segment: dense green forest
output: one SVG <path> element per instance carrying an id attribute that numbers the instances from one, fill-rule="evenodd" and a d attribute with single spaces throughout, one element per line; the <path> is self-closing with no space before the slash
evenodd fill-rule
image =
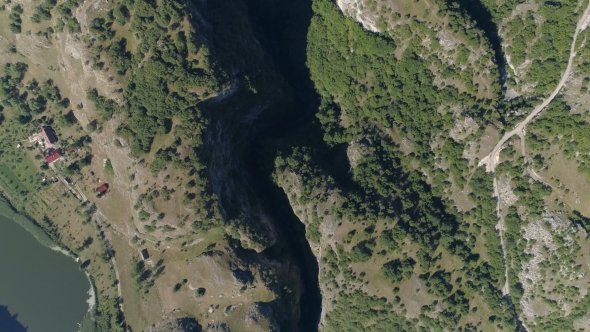
<path id="1" fill-rule="evenodd" d="M 415 143 L 416 157 L 424 166 L 432 164 L 431 150 L 427 143 L 436 132 L 442 131 L 447 123 L 452 119 L 451 114 L 442 115 L 436 111 L 438 105 L 453 104 L 462 104 L 467 114 L 477 115 L 478 120 L 484 122 L 494 117 L 494 106 L 497 100 L 480 100 L 466 92 L 461 93 L 454 87 L 448 85 L 442 89 L 434 85 L 434 73 L 429 69 L 430 63 L 422 54 L 424 48 L 416 38 L 410 40 L 399 60 L 391 56 L 396 50 L 396 41 L 389 38 L 372 34 L 351 19 L 343 17 L 334 4 L 328 1 L 314 1 L 314 7 L 316 14 L 312 21 L 309 34 L 308 55 L 308 63 L 312 76 L 322 100 L 318 116 L 326 132 L 326 139 L 331 145 L 350 141 L 373 123 L 396 130 L 400 130 L 411 137 Z M 428 30 L 426 26 L 415 20 L 412 25 L 419 31 Z M 338 124 L 344 116 L 353 124 L 344 128 Z M 367 82 L 366 74 L 370 72 L 371 82 Z M 471 82 L 471 76 L 467 73 L 465 81 Z"/>
<path id="2" fill-rule="evenodd" d="M 332 310 L 326 314 L 326 330 L 364 329 L 391 324 L 393 329 L 408 330 L 407 323 L 428 330 L 450 329 L 459 330 L 502 329 L 519 331 L 523 288 L 517 273 L 532 257 L 522 253 L 531 249 L 522 238 L 521 227 L 542 217 L 552 187 L 530 180 L 522 159 L 500 164 L 497 173 L 509 176 L 521 209 L 509 208 L 504 237 L 508 261 L 511 298 L 504 297 L 500 290 L 505 281 L 503 258 L 496 226 L 496 202 L 492 198 L 492 175 L 474 167 L 464 153 L 468 146 L 465 142 L 479 137 L 483 132 L 475 132 L 463 140 L 448 137 L 457 113 L 440 111 L 440 105 L 461 105 L 461 116 L 473 117 L 480 126 L 517 123 L 521 117 L 509 113 L 513 109 L 529 110 L 534 99 L 504 100 L 497 84 L 490 98 L 482 98 L 477 89 L 469 89 L 474 72 L 450 68 L 447 75 L 441 65 L 441 46 L 423 44 L 424 39 L 437 39 L 429 22 L 407 15 L 404 21 L 386 5 L 370 9 L 398 21 L 398 25 L 380 27 L 383 33 L 369 32 L 359 23 L 343 14 L 332 1 L 317 0 L 312 3 L 314 12 L 308 34 L 307 63 L 321 102 L 317 116 L 321 134 L 313 124 L 305 128 L 306 133 L 290 140 L 291 147 L 281 149 L 275 161 L 275 181 L 284 187 L 293 205 L 305 207 L 297 213 L 306 224 L 308 241 L 321 245 L 327 241 L 322 229 L 331 220 L 349 231 L 342 237 L 343 243 L 328 245 L 321 261 L 321 276 L 332 299 Z M 509 27 L 509 33 L 531 42 L 537 33 L 531 55 L 538 59 L 531 68 L 526 79 L 537 82 L 536 91 L 542 93 L 554 86 L 567 62 L 571 38 L 553 42 L 555 35 L 572 36 L 577 16 L 569 14 L 579 5 L 573 1 L 552 9 L 551 4 L 541 5 L 540 12 L 551 24 L 543 24 L 541 29 L 517 18 Z M 518 3 L 506 4 L 490 10 L 492 3 L 470 4 L 460 2 L 438 3 L 441 9 L 436 15 L 449 14 L 453 20 L 448 29 L 462 38 L 465 49 L 481 44 L 498 59 L 504 55 L 490 50 L 499 46 L 490 32 Z M 583 148 L 583 132 L 584 115 L 570 116 L 564 103 L 553 102 L 547 117 L 534 122 L 531 149 L 547 149 L 557 130 L 571 138 L 558 140 L 569 156 Z M 418 318 L 410 320 L 404 316 L 406 309 L 397 295 L 416 276 L 437 300 L 422 307 Z M 385 295 L 379 300 L 361 284 L 383 283 L 381 277 L 393 288 L 394 298 Z M 449 199 L 453 187 L 468 191 L 469 209 L 457 210 L 455 198 Z M 369 264 L 381 264 L 379 277 L 365 278 Z M 461 80 L 462 86 L 436 84 L 440 77 Z M 412 142 L 412 152 L 405 152 L 398 139 L 401 135 Z M 578 314 L 550 325 L 571 327 Z M 461 268 L 444 269 L 450 256 L 459 261 Z M 335 166 L 344 149 L 351 165 Z M 473 20 L 480 29 L 463 30 L 461 23 Z M 540 130 L 550 135 L 545 139 L 536 133 Z M 458 50 L 456 61 L 466 61 Z M 370 313 L 363 311 L 366 306 L 374 308 Z M 578 165 L 583 172 L 587 161 Z M 463 68 L 471 66 L 471 62 L 463 62 Z M 416 245 L 410 251 L 407 242 Z M 534 161 L 542 166 L 542 158 Z M 587 307 L 582 299 L 579 306 Z M 327 203 L 330 209 L 322 212 Z M 542 50 L 541 45 L 551 46 Z"/>
<path id="3" fill-rule="evenodd" d="M 484 0 L 476 15 L 480 17 L 489 16 L 489 29 L 501 29 L 503 37 L 508 42 L 505 51 L 504 57 L 509 57 L 514 68 L 522 65 L 528 59 L 531 63 L 524 76 L 519 79 L 534 85 L 534 92 L 539 93 L 547 93 L 559 81 L 562 71 L 566 68 L 572 38 L 579 16 L 583 11 L 584 5 L 580 6 L 579 1 L 566 1 L 554 2 L 538 1 L 532 2 L 539 7 L 532 7 L 515 15 L 510 15 L 522 1 L 505 1 L 501 2 Z M 471 6 L 465 2 L 467 6 Z"/>
<path id="4" fill-rule="evenodd" d="M 352 317 L 383 320 L 405 331 L 404 323 L 437 329 L 451 328 L 470 329 L 476 327 L 466 323 L 464 317 L 476 314 L 477 308 L 472 308 L 467 304 L 480 296 L 490 312 L 489 322 L 505 329 L 515 329 L 517 325 L 511 304 L 502 297 L 498 287 L 503 281 L 503 266 L 498 237 L 495 231 L 494 203 L 491 199 L 491 178 L 480 169 L 470 176 L 467 164 L 460 164 L 462 144 L 450 142 L 439 152 L 460 166 L 452 177 L 460 177 L 473 188 L 471 197 L 476 207 L 462 214 L 457 212 L 448 200 L 442 199 L 443 191 L 451 184 L 443 174 L 436 173 L 436 186 L 431 186 L 423 173 L 414 169 L 416 162 L 424 169 L 434 169 L 435 154 L 429 144 L 441 131 L 450 130 L 446 124 L 452 119 L 452 114 L 443 115 L 436 110 L 439 104 L 465 104 L 465 111 L 484 123 L 500 116 L 491 108 L 498 101 L 481 100 L 466 92 L 461 93 L 454 87 L 438 88 L 434 82 L 435 76 L 423 58 L 420 42 L 406 44 L 400 60 L 391 56 L 396 50 L 399 36 L 380 36 L 366 31 L 356 22 L 344 16 L 331 1 L 316 0 L 313 5 L 314 13 L 308 36 L 308 66 L 321 99 L 320 111 L 317 116 L 324 132 L 324 146 L 307 138 L 308 147 L 297 147 L 281 152 L 275 163 L 277 182 L 287 172 L 296 173 L 301 182 L 299 200 L 301 204 L 321 204 L 329 199 L 330 192 L 337 191 L 339 200 L 329 213 L 338 220 L 362 224 L 366 230 L 347 234 L 350 251 L 339 245 L 325 255 L 324 279 L 329 280 L 342 273 L 345 282 L 333 283 L 331 289 L 339 289 L 334 310 L 326 315 L 327 330 L 353 330 L 365 324 Z M 381 270 L 384 279 L 395 285 L 412 277 L 418 270 L 430 293 L 445 303 L 444 311 L 433 319 L 429 313 L 436 304 L 423 308 L 421 316 L 412 322 L 396 314 L 406 309 L 383 298 L 380 309 L 361 314 L 361 302 L 373 301 L 369 295 L 348 290 L 346 286 L 364 280 L 350 266 L 356 263 L 376 260 L 384 261 Z M 331 150 L 351 141 L 364 146 L 365 151 L 351 170 L 351 176 L 343 178 L 337 174 L 329 175 Z M 412 138 L 415 151 L 408 155 L 384 133 L 385 128 Z M 458 257 L 464 268 L 447 271 L 439 268 L 442 254 Z M 475 250 L 477 234 L 483 229 L 488 260 L 483 260 Z M 324 218 L 320 216 L 308 225 L 309 241 L 318 241 L 320 235 L 316 231 Z M 404 257 L 399 250 L 406 239 L 418 246 L 419 250 L 410 257 Z M 428 30 L 415 21 L 412 28 Z M 381 227 L 384 220 L 385 230 L 377 232 L 374 227 Z"/>

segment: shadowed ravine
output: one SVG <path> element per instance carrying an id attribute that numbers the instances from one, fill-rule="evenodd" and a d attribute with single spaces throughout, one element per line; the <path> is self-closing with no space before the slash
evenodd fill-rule
<path id="1" fill-rule="evenodd" d="M 255 193 L 263 202 L 266 211 L 273 219 L 280 238 L 288 242 L 269 249 L 265 253 L 271 257 L 284 254 L 278 248 L 284 246 L 290 251 L 295 263 L 301 270 L 303 292 L 299 302 L 301 315 L 298 326 L 299 331 L 317 331 L 321 312 L 321 296 L 318 279 L 319 270 L 317 261 L 305 236 L 305 226 L 295 214 L 284 191 L 271 180 L 272 167 L 263 164 L 275 151 L 268 151 L 269 143 L 277 142 L 295 135 L 298 129 L 312 120 L 317 109 L 317 95 L 306 64 L 306 42 L 308 28 L 313 14 L 310 0 L 289 0 L 285 1 L 271 0 L 256 1 L 247 0 L 250 19 L 256 30 L 257 38 L 275 64 L 275 69 L 281 74 L 292 89 L 293 99 L 289 106 L 292 110 L 283 120 L 276 123 L 251 140 L 245 164 Z"/>
<path id="2" fill-rule="evenodd" d="M 498 67 L 500 76 L 498 78 L 502 87 L 506 82 L 506 72 L 505 68 L 506 62 L 505 56 L 502 47 L 502 39 L 498 33 L 499 30 L 497 25 L 494 21 L 491 12 L 484 4 L 482 0 L 446 0 L 447 5 L 453 8 L 453 4 L 459 4 L 459 11 L 463 10 L 469 17 L 475 21 L 476 27 L 482 30 L 486 38 L 494 51 L 494 58 Z"/>
<path id="3" fill-rule="evenodd" d="M 253 182 L 256 183 L 255 192 L 265 200 L 266 210 L 271 216 L 275 222 L 275 226 L 279 233 L 281 238 L 288 242 L 280 245 L 289 248 L 296 265 L 301 269 L 301 275 L 303 291 L 300 301 L 301 316 L 298 326 L 300 331 L 318 331 L 318 326 L 321 310 L 321 297 L 318 279 L 319 270 L 317 261 L 305 236 L 305 227 L 294 213 L 284 192 L 272 182 L 269 176 L 263 171 L 255 171 L 260 170 L 254 157 L 248 166 Z M 271 248 L 264 252 L 271 258 L 278 258 L 273 255 L 283 255 Z M 255 155 L 254 149 L 251 155 Z"/>

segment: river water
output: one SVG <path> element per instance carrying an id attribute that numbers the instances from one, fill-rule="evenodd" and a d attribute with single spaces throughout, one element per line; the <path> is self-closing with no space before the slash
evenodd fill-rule
<path id="1" fill-rule="evenodd" d="M 78 331 L 80 323 L 88 310 L 87 298 L 90 287 L 89 282 L 84 273 L 78 269 L 78 264 L 71 258 L 43 246 L 27 231 L 12 220 L 0 215 L 0 332 L 61 332 Z"/>

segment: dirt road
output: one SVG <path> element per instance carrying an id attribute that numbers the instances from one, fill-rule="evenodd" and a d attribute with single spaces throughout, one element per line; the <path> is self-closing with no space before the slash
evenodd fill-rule
<path id="1" fill-rule="evenodd" d="M 520 123 L 512 130 L 504 134 L 502 138 L 496 145 L 490 154 L 487 158 L 487 163 L 486 168 L 488 172 L 494 172 L 499 158 L 499 154 L 502 147 L 509 139 L 516 135 L 520 136 L 522 154 L 526 157 L 524 133 L 524 127 L 529 123 L 544 110 L 544 109 L 558 94 L 565 84 L 571 74 L 573 61 L 576 54 L 575 49 L 577 38 L 580 32 L 586 28 L 585 22 L 590 11 L 590 2 L 587 8 L 581 16 L 577 24 L 570 50 L 570 54 L 567 66 L 558 84 L 550 96 L 545 99 Z M 497 213 L 498 223 L 496 227 L 499 233 L 501 248 L 503 255 L 505 274 L 505 283 L 502 289 L 503 294 L 509 296 L 510 292 L 508 277 L 508 267 L 506 259 L 506 252 L 504 244 L 503 233 L 505 228 L 504 221 L 501 214 L 501 202 L 498 191 L 496 178 L 494 174 L 493 185 L 494 196 L 497 198 Z"/>
<path id="2" fill-rule="evenodd" d="M 490 154 L 487 170 L 491 172 L 494 172 L 496 165 L 496 157 L 499 153 L 502 147 L 509 139 L 515 135 L 519 135 L 522 139 L 524 136 L 523 130 L 527 124 L 535 118 L 557 95 L 564 85 L 571 73 L 573 61 L 575 54 L 575 46 L 579 33 L 585 29 L 584 23 L 590 11 L 590 4 L 584 12 L 578 22 L 570 49 L 570 54 L 567 67 L 562 76 L 560 81 L 552 93 L 526 117 L 526 119 L 517 125 L 514 129 L 509 132 L 505 133 L 501 140 L 496 145 Z M 522 143 L 522 147 L 524 148 L 524 143 Z"/>
<path id="3" fill-rule="evenodd" d="M 101 220 L 107 220 L 105 216 L 100 211 L 96 210 L 95 214 L 94 214 L 96 222 L 102 232 L 105 236 L 105 242 L 108 251 L 112 253 L 112 248 L 110 243 L 110 239 L 108 238 L 108 234 L 104 228 L 103 224 Z M 116 261 L 114 255 L 111 256 L 111 261 L 116 277 L 118 281 L 117 283 L 118 295 L 120 299 L 122 296 L 119 271 L 117 267 Z M 122 303 L 120 306 L 122 311 Z"/>

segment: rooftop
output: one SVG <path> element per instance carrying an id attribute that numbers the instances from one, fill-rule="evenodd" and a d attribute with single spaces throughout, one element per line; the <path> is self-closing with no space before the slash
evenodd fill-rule
<path id="1" fill-rule="evenodd" d="M 57 139 L 54 134 L 52 128 L 48 126 L 42 126 L 41 129 L 43 135 L 45 139 L 48 144 L 52 144 L 56 142 L 57 140 Z"/>
<path id="2" fill-rule="evenodd" d="M 101 194 L 107 191 L 108 187 L 106 184 L 104 184 L 102 185 L 96 189 L 97 192 Z"/>
<path id="3" fill-rule="evenodd" d="M 48 164 L 50 164 L 61 158 L 62 156 L 58 150 L 54 150 L 54 151 L 47 155 L 45 159 Z"/>
<path id="4" fill-rule="evenodd" d="M 140 251 L 140 253 L 142 257 L 143 261 L 144 260 L 149 258 L 149 254 L 147 248 L 144 248 L 144 249 Z"/>

